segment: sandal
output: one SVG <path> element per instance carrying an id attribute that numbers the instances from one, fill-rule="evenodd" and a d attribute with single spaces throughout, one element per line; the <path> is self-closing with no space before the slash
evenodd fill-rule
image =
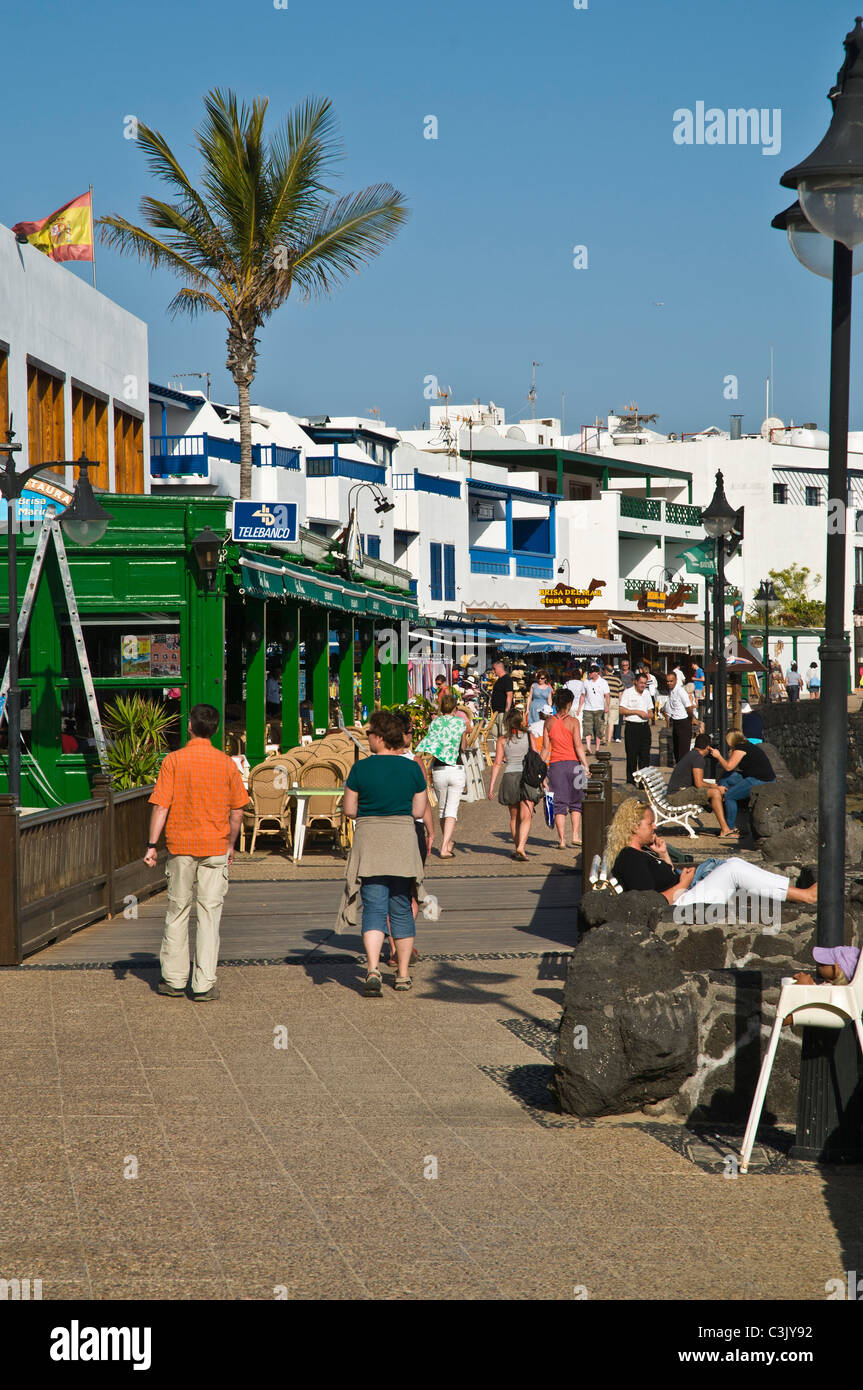
<path id="1" fill-rule="evenodd" d="M 439 859 L 450 859 L 454 857 L 452 852 L 447 853 L 439 852 Z"/>
<path id="2" fill-rule="evenodd" d="M 381 997 L 382 991 L 382 977 L 379 970 L 376 970 L 367 972 L 365 983 L 365 997 Z"/>
<path id="3" fill-rule="evenodd" d="M 515 851 L 511 856 L 512 859 L 519 862 L 528 862 L 527 856 L 524 852 Z"/>
<path id="4" fill-rule="evenodd" d="M 395 991 L 409 991 L 412 987 L 412 981 L 410 976 L 397 976 L 394 985 Z"/>

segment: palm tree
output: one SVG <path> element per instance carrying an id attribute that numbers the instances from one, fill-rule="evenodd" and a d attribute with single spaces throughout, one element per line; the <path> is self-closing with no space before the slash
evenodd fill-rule
<path id="1" fill-rule="evenodd" d="M 327 183 L 332 166 L 341 153 L 331 101 L 309 97 L 288 115 L 282 128 L 266 140 L 263 126 L 269 100 L 258 97 L 249 108 L 230 91 L 213 90 L 205 99 L 206 119 L 195 137 L 202 160 L 200 187 L 194 186 L 162 134 L 139 123 L 137 141 L 146 153 L 150 170 L 170 186 L 173 203 L 144 196 L 140 206 L 145 227 L 113 215 L 99 219 L 103 241 L 156 266 L 170 268 L 185 282 L 169 305 L 169 313 L 222 312 L 228 320 L 227 363 L 238 392 L 241 452 L 240 497 L 251 497 L 251 443 L 250 388 L 257 370 L 257 329 L 286 301 L 294 285 L 305 300 L 327 294 L 352 271 L 357 272 L 393 238 L 408 215 L 403 196 L 389 184 L 378 184 L 336 199 Z"/>

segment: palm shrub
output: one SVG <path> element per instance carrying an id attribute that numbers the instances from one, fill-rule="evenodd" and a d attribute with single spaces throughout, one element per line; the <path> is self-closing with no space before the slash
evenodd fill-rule
<path id="1" fill-rule="evenodd" d="M 118 696 L 115 702 L 105 708 L 103 725 L 110 737 L 108 743 L 108 761 L 110 774 L 115 787 L 119 790 L 148 785 L 156 780 L 162 760 L 167 750 L 166 732 L 177 721 L 162 703 L 136 694 L 128 697 Z"/>
<path id="2" fill-rule="evenodd" d="M 267 98 L 240 104 L 232 91 L 213 90 L 204 100 L 206 119 L 195 134 L 202 172 L 196 187 L 162 134 L 138 122 L 136 142 L 146 155 L 151 172 L 167 185 L 172 202 L 145 196 L 141 201 L 142 227 L 114 214 L 99 219 L 103 241 L 156 267 L 168 268 L 184 283 L 169 305 L 169 314 L 218 312 L 227 318 L 227 366 L 237 387 L 241 451 L 240 498 L 250 498 L 252 474 L 250 388 L 257 371 L 257 332 L 295 289 L 304 300 L 327 295 L 351 273 L 358 273 L 396 234 L 408 215 L 402 193 L 384 182 L 335 199 L 329 183 L 341 152 L 330 100 L 307 97 L 268 139 L 264 131 Z"/>
<path id="3" fill-rule="evenodd" d="M 421 695 L 417 695 L 410 698 L 408 702 L 381 707 L 396 713 L 405 714 L 411 719 L 413 730 L 412 746 L 416 746 L 425 736 L 432 721 L 439 712 L 436 705 Z"/>

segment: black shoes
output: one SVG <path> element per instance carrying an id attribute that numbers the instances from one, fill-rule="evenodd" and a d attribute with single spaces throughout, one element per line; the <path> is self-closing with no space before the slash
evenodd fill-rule
<path id="1" fill-rule="evenodd" d="M 215 985 L 207 991 L 202 993 L 192 993 L 191 997 L 194 1002 L 212 1002 L 218 1000 L 220 996 L 219 988 Z"/>

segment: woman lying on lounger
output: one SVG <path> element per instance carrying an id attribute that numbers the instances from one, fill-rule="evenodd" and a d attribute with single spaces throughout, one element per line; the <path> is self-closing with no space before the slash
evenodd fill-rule
<path id="1" fill-rule="evenodd" d="M 817 884 L 805 889 L 792 887 L 787 877 L 769 872 L 737 857 L 727 859 L 702 874 L 695 865 L 674 870 L 664 839 L 657 837 L 653 810 L 632 797 L 623 802 L 616 813 L 608 832 L 607 858 L 613 865 L 613 875 L 624 890 L 658 891 L 672 904 L 726 904 L 738 889 L 765 898 L 810 904 L 817 902 Z"/>

